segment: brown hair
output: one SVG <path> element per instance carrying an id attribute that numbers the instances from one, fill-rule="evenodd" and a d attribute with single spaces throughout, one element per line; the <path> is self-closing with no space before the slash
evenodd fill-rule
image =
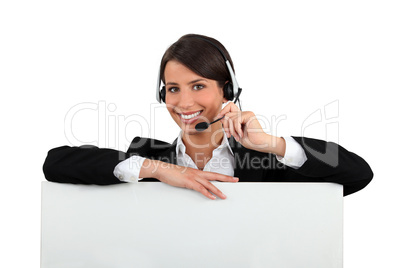
<path id="1" fill-rule="evenodd" d="M 168 61 L 175 60 L 179 62 L 197 74 L 208 79 L 217 80 L 219 86 L 223 87 L 226 81 L 231 81 L 231 77 L 226 65 L 225 60 L 221 53 L 214 45 L 218 47 L 229 61 L 234 72 L 233 64 L 229 54 L 223 45 L 218 41 L 210 37 L 194 34 L 186 34 L 168 48 L 162 58 L 160 68 L 161 80 L 165 83 L 164 71 Z"/>

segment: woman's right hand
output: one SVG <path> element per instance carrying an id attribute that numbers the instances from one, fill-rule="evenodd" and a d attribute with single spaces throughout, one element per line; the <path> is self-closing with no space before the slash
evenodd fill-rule
<path id="1" fill-rule="evenodd" d="M 209 181 L 238 182 L 238 178 L 213 172 L 209 172 L 187 167 L 180 166 L 155 160 L 146 159 L 141 167 L 140 178 L 153 177 L 163 182 L 173 186 L 191 189 L 199 192 L 205 196 L 213 200 L 216 199 L 215 195 L 222 199 L 226 199 L 226 196 L 216 187 Z"/>

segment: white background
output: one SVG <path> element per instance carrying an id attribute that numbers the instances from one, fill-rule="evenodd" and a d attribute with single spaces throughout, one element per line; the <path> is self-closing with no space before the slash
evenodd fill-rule
<path id="1" fill-rule="evenodd" d="M 401 226 L 400 207 L 402 200 L 400 193 L 402 183 L 398 170 L 401 147 L 399 139 L 400 98 L 396 92 L 401 90 L 402 59 L 401 16 L 402 10 L 397 1 L 205 1 L 193 3 L 186 1 L 32 1 L 2 1 L 0 5 L 0 58 L 2 183 L 0 195 L 2 217 L 0 233 L 3 252 L 0 262 L 0 267 L 38 267 L 40 255 L 40 182 L 44 180 L 42 165 L 48 150 L 61 145 L 80 145 L 86 143 L 124 150 L 134 136 L 147 136 L 171 142 L 180 131 L 161 104 L 156 105 L 155 88 L 158 65 L 164 50 L 181 36 L 188 33 L 197 33 L 215 37 L 223 43 L 231 54 L 240 86 L 244 89 L 241 100 L 243 110 L 250 110 L 272 122 L 265 129 L 276 135 L 300 135 L 336 141 L 349 150 L 357 153 L 369 163 L 375 173 L 373 182 L 363 190 L 344 199 L 344 267 L 400 267 L 402 263 L 400 256 Z M 320 122 L 308 124 L 326 105 L 333 117 L 326 121 L 325 114 Z M 76 107 L 97 108 L 76 111 Z M 275 118 L 284 119 L 274 124 Z M 65 117 L 68 128 L 65 134 Z"/>

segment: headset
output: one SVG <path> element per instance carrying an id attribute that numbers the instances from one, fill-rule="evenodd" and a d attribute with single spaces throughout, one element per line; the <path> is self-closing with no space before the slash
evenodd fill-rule
<path id="1" fill-rule="evenodd" d="M 234 99 L 235 104 L 238 100 L 239 101 L 239 106 L 241 111 L 241 107 L 240 104 L 239 97 L 242 91 L 242 87 L 241 89 L 238 84 L 233 70 L 229 61 L 219 47 L 211 41 L 202 37 L 197 36 L 193 36 L 194 38 L 198 38 L 207 42 L 215 47 L 220 53 L 225 61 L 228 70 L 231 78 L 231 79 L 232 80 L 225 84 L 223 89 L 224 95 L 225 98 L 230 101 Z M 156 94 L 156 98 L 159 103 L 164 102 L 165 102 L 166 92 L 166 88 L 164 85 L 161 89 L 161 82 L 160 69 L 159 69 L 157 81 Z"/>

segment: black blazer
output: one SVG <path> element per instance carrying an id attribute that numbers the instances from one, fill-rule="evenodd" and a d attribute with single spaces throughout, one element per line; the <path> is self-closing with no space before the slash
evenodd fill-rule
<path id="1" fill-rule="evenodd" d="M 239 182 L 332 182 L 344 185 L 344 196 L 353 193 L 363 188 L 372 180 L 373 172 L 367 163 L 359 156 L 334 143 L 303 137 L 293 137 L 304 149 L 308 159 L 300 168 L 296 169 L 285 166 L 277 160 L 275 155 L 256 151 L 245 148 L 231 136 L 228 141 L 235 157 L 235 165 L 234 176 L 239 178 Z M 126 153 L 110 149 L 103 149 L 93 146 L 70 147 L 66 146 L 55 148 L 49 151 L 43 166 L 43 170 L 47 180 L 55 182 L 81 184 L 90 184 L 107 185 L 121 183 L 113 174 L 114 169 L 117 164 L 133 155 L 137 155 L 170 163 L 177 164 L 176 153 L 177 138 L 172 144 L 157 140 L 148 138 L 135 137 Z M 155 178 L 145 178 L 141 181 L 155 181 Z"/>

